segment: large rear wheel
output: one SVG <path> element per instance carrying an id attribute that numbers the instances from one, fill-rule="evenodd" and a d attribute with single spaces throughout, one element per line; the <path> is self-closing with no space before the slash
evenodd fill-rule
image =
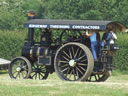
<path id="1" fill-rule="evenodd" d="M 73 42 L 65 44 L 63 46 L 59 48 L 55 56 L 54 65 L 55 70 L 57 74 L 62 80 L 73 81 L 86 81 L 91 74 L 93 70 L 94 65 L 94 61 L 91 51 L 90 52 L 89 48 L 82 44 L 80 43 Z"/>

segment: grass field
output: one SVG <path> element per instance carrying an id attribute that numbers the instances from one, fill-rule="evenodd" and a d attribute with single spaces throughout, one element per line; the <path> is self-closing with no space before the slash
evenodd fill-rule
<path id="1" fill-rule="evenodd" d="M 58 78 L 56 74 L 53 74 L 49 76 L 47 80 L 18 80 L 10 79 L 7 73 L 5 74 L 2 73 L 4 72 L 0 72 L 0 96 L 128 96 L 128 75 L 126 74 L 119 74 L 115 72 L 114 71 L 114 76 L 112 76 L 105 82 L 96 83 L 94 82 L 69 82 L 63 81 Z"/>

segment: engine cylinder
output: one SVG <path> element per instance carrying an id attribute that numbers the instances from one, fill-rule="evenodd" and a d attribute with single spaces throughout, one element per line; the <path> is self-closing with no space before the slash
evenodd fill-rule
<path id="1" fill-rule="evenodd" d="M 43 47 L 35 46 L 31 47 L 25 46 L 22 48 L 22 56 L 26 56 L 25 57 L 33 59 L 33 58 L 36 59 L 39 57 L 37 56 L 48 56 L 49 54 L 49 48 L 47 47 Z"/>

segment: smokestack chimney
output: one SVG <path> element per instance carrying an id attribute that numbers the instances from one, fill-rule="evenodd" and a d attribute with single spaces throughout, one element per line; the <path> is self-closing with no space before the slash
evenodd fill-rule
<path id="1" fill-rule="evenodd" d="M 28 11 L 28 20 L 35 19 L 36 15 L 35 12 L 30 11 L 29 13 Z"/>

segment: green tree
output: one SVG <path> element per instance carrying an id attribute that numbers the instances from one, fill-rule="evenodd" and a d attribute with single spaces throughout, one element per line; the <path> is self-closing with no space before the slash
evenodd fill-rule
<path id="1" fill-rule="evenodd" d="M 96 20 L 111 20 L 120 21 L 125 24 L 128 25 L 127 21 L 128 13 L 128 5 L 127 7 L 128 1 L 126 0 L 41 0 L 41 5 L 38 11 L 38 15 L 43 18 L 58 19 L 79 19 Z"/>
<path id="2" fill-rule="evenodd" d="M 26 19 L 25 17 L 22 9 L 21 6 L 22 2 L 21 4 L 21 0 L 1 0 L 0 3 L 0 29 L 4 29 L 8 30 L 6 29 L 10 30 L 19 29 L 23 28 L 23 24 Z"/>
<path id="3" fill-rule="evenodd" d="M 127 19 L 128 15 L 128 5 L 127 7 L 128 1 L 127 0 L 123 0 L 119 2 L 118 3 L 116 9 L 117 10 L 117 14 L 115 16 L 114 14 L 114 18 L 113 16 L 114 20 L 120 21 L 121 22 L 128 26 L 128 17 Z"/>
<path id="4" fill-rule="evenodd" d="M 41 0 L 23 0 L 22 3 L 21 8 L 22 6 L 23 10 L 28 11 L 33 11 L 37 12 L 41 4 Z"/>
<path id="5" fill-rule="evenodd" d="M 45 17 L 57 19 L 103 19 L 101 13 L 99 11 L 98 6 L 99 6 L 101 2 L 98 0 L 51 0 L 46 2 L 48 3 L 44 5 L 44 2 L 45 0 L 42 1 L 42 6 L 46 8 L 43 9 L 45 9 L 43 13 L 43 17 Z"/>

